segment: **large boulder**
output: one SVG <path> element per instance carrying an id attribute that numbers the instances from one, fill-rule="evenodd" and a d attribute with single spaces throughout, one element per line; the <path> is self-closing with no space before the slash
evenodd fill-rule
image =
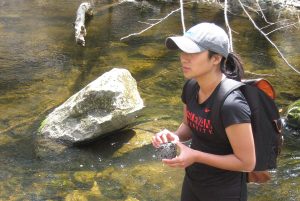
<path id="1" fill-rule="evenodd" d="M 296 129 L 300 129 L 300 100 L 298 100 L 292 104 L 288 107 L 288 109 L 286 117 L 287 121 L 286 121 L 288 126 L 289 126 Z"/>
<path id="2" fill-rule="evenodd" d="M 144 106 L 141 98 L 137 89 L 137 85 L 135 80 L 131 75 L 129 70 L 115 68 L 110 71 L 105 73 L 101 76 L 89 84 L 77 93 L 72 96 L 64 103 L 58 107 L 51 113 L 46 118 L 42 123 L 39 130 L 40 134 L 46 137 L 63 141 L 70 143 L 75 143 L 85 141 L 89 141 L 103 135 L 123 128 L 132 123 L 137 114 Z"/>

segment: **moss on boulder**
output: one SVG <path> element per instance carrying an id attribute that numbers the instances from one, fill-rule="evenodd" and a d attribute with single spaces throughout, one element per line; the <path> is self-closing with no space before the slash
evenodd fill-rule
<path id="1" fill-rule="evenodd" d="M 289 106 L 288 109 L 286 117 L 287 119 L 287 125 L 291 127 L 296 129 L 300 129 L 300 99 L 296 101 Z"/>

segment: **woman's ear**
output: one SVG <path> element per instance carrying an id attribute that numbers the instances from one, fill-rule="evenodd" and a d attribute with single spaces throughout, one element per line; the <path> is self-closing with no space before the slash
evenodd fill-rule
<path id="1" fill-rule="evenodd" d="M 213 64 L 217 65 L 221 63 L 222 57 L 222 56 L 218 54 L 214 54 L 212 57 L 213 61 Z"/>

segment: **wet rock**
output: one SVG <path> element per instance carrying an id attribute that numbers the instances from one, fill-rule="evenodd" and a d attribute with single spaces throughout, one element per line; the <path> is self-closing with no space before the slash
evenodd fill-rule
<path id="1" fill-rule="evenodd" d="M 300 100 L 298 100 L 292 104 L 288 107 L 288 109 L 286 117 L 286 121 L 287 125 L 291 127 L 296 129 L 300 129 Z"/>
<path id="2" fill-rule="evenodd" d="M 134 121 L 137 114 L 143 107 L 143 102 L 137 90 L 137 86 L 136 82 L 128 70 L 115 68 L 104 74 L 71 97 L 64 103 L 47 116 L 39 129 L 39 133 L 45 137 L 70 143 L 74 143 L 92 140 L 107 133 L 122 129 Z"/>
<path id="3" fill-rule="evenodd" d="M 147 44 L 147 46 L 141 46 L 141 47 L 137 49 L 137 53 L 138 53 L 144 56 L 145 57 L 152 58 L 150 59 L 157 58 L 161 58 L 166 52 L 165 47 L 163 45 L 151 43 L 152 44 Z"/>
<path id="4" fill-rule="evenodd" d="M 42 159 L 53 160 L 57 160 L 57 156 L 64 153 L 68 149 L 68 145 L 66 144 L 60 143 L 49 138 L 45 138 L 45 137 L 41 135 L 37 135 L 35 139 L 35 154 L 37 158 Z"/>
<path id="5" fill-rule="evenodd" d="M 156 149 L 156 156 L 159 160 L 166 159 L 171 159 L 175 157 L 176 157 L 176 144 L 171 142 L 169 143 L 161 144 L 159 148 Z"/>
<path id="6" fill-rule="evenodd" d="M 80 201 L 97 200 L 105 200 L 107 199 L 103 199 L 103 197 L 99 186 L 97 182 L 95 181 L 94 180 L 93 185 L 90 190 L 86 191 L 79 190 L 75 190 L 67 195 L 65 198 L 65 201 L 72 201 L 76 200 Z"/>
<path id="7" fill-rule="evenodd" d="M 78 200 L 81 201 L 88 201 L 88 198 L 81 192 L 77 190 L 74 190 L 74 191 L 66 196 L 65 200 L 68 201 Z"/>
<path id="8" fill-rule="evenodd" d="M 2 134 L 1 136 L 0 134 L 0 146 L 10 143 L 14 143 L 16 140 L 11 137 L 7 135 Z"/>
<path id="9" fill-rule="evenodd" d="M 139 200 L 133 197 L 129 196 L 130 197 L 126 197 L 128 198 L 124 201 L 139 201 Z"/>
<path id="10" fill-rule="evenodd" d="M 97 182 L 95 180 L 91 189 L 90 188 L 90 193 L 94 195 L 100 196 L 101 194 L 100 188 Z"/>
<path id="11" fill-rule="evenodd" d="M 96 172 L 90 171 L 78 171 L 80 172 L 76 172 L 75 171 L 74 176 L 75 181 L 82 183 L 89 183 L 93 181 L 96 175 Z"/>

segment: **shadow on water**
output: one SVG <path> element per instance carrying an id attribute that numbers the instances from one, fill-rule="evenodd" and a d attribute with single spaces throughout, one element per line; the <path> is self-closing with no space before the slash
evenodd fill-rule
<path id="1" fill-rule="evenodd" d="M 81 149 L 94 154 L 99 154 L 104 153 L 110 158 L 116 150 L 118 150 L 124 143 L 128 143 L 132 137 L 136 134 L 133 130 L 129 129 L 123 130 L 124 129 L 121 130 L 108 133 L 91 141 L 79 142 L 81 143 L 74 144 L 73 148 L 76 148 Z"/>

